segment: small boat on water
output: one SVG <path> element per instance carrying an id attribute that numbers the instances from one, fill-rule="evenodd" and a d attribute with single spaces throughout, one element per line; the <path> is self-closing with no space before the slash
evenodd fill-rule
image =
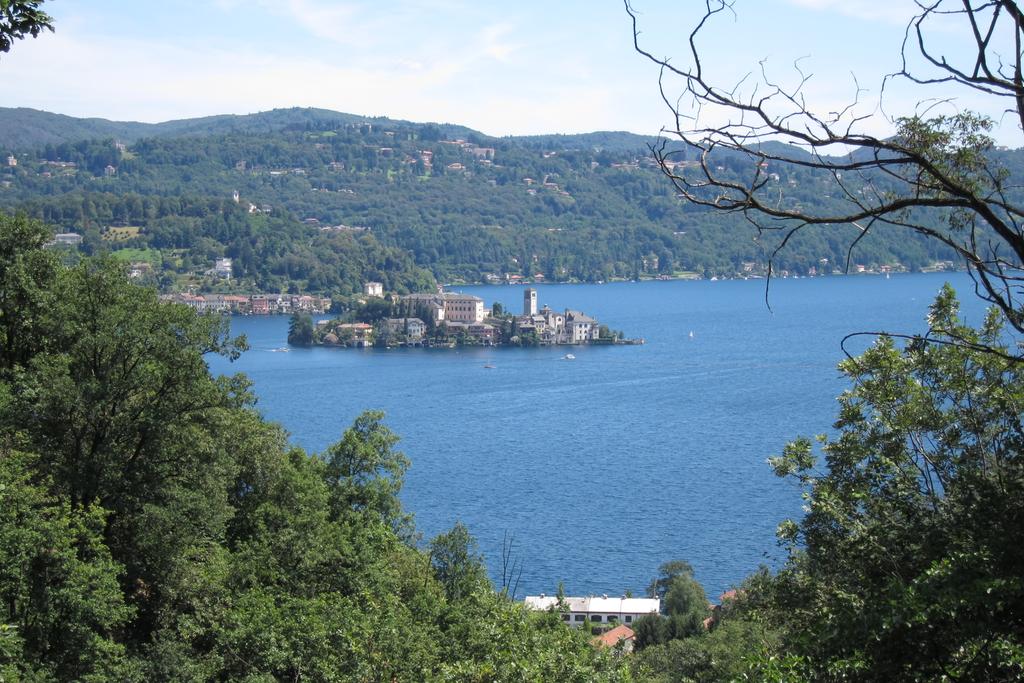
<path id="1" fill-rule="evenodd" d="M 563 360 L 575 360 L 576 357 L 572 354 L 568 353 L 563 356 Z"/>
<path id="2" fill-rule="evenodd" d="M 274 352 L 289 352 L 291 348 L 285 347 L 279 347 L 271 350 Z"/>
<path id="3" fill-rule="evenodd" d="M 495 365 L 489 362 L 482 366 L 486 369 L 495 369 L 496 367 Z"/>

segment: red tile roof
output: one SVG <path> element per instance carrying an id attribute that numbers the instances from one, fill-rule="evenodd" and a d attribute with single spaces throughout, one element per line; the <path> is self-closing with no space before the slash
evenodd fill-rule
<path id="1" fill-rule="evenodd" d="M 635 640 L 635 632 L 629 627 L 623 624 L 619 625 L 594 639 L 595 644 L 599 644 L 608 647 L 615 647 L 621 640 L 630 641 Z"/>

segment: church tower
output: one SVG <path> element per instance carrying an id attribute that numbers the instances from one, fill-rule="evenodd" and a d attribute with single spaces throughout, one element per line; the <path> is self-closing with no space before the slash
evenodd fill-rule
<path id="1" fill-rule="evenodd" d="M 537 291 L 533 288 L 528 288 L 524 290 L 524 302 L 523 315 L 528 316 L 536 315 L 538 310 L 537 305 Z"/>

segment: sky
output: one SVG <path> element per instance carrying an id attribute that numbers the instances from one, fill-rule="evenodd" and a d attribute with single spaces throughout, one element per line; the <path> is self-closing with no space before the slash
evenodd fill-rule
<path id="1" fill-rule="evenodd" d="M 54 18 L 56 32 L 20 42 L 0 58 L 0 106 L 29 107 L 75 116 L 152 122 L 225 113 L 243 114 L 283 107 L 319 107 L 361 115 L 462 124 L 493 136 L 621 130 L 652 135 L 674 122 L 659 93 L 658 68 L 632 49 L 632 26 L 620 0 L 177 0 L 168 3 L 133 0 L 46 0 L 44 7 Z M 979 108 L 1000 119 L 1000 110 L 984 99 L 933 88 L 922 93 L 895 84 L 887 90 L 884 108 L 877 106 L 882 76 L 897 69 L 905 25 L 916 6 L 909 0 L 735 0 L 735 12 L 717 16 L 700 38 L 701 58 L 720 84 L 740 83 L 745 74 L 759 75 L 762 61 L 771 77 L 792 85 L 798 77 L 794 64 L 813 77 L 803 86 L 811 107 L 824 112 L 841 110 L 861 88 L 859 111 L 870 117 L 863 125 L 877 135 L 892 130 L 885 117 L 909 114 L 924 100 L 953 97 L 944 109 Z M 687 37 L 704 7 L 704 0 L 632 0 L 639 17 L 641 46 L 682 66 L 687 63 Z M 1020 133 L 1010 120 L 995 132 L 1000 143 L 1020 147 Z M 963 36 L 956 26 L 936 26 L 934 35 L 955 48 Z"/>

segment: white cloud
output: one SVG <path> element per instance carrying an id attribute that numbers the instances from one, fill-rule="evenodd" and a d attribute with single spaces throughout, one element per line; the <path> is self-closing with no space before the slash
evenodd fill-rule
<path id="1" fill-rule="evenodd" d="M 508 63 L 512 55 L 523 46 L 514 43 L 505 41 L 504 38 L 514 31 L 510 24 L 495 24 L 483 28 L 480 33 L 478 43 L 484 54 L 499 62 Z"/>
<path id="2" fill-rule="evenodd" d="M 222 40 L 185 39 L 174 31 L 157 38 L 136 31 L 129 35 L 98 35 L 103 23 L 64 21 L 56 33 L 22 43 L 0 62 L 0 88 L 5 106 L 29 106 L 72 115 L 150 121 L 225 113 L 247 113 L 279 107 L 316 106 L 357 114 L 459 123 L 496 135 L 614 129 L 653 133 L 668 118 L 658 95 L 656 70 L 631 52 L 627 33 L 600 41 L 581 24 L 564 33 L 556 26 L 539 30 L 529 14 L 486 11 L 451 0 L 433 14 L 426 0 L 398 2 L 393 13 L 373 9 L 359 0 L 329 5 L 323 0 L 212 0 L 229 22 L 245 27 L 235 32 L 225 25 Z M 853 93 L 848 55 L 827 52 L 810 67 L 817 74 L 806 88 L 818 111 L 846 103 Z M 741 74 L 757 60 L 743 62 L 735 39 L 709 43 L 715 69 L 733 65 Z M 792 63 L 781 55 L 770 64 L 785 79 Z M 824 0 L 785 0 L 806 6 L 833 7 Z M 315 36 L 299 22 L 320 24 L 317 30 L 336 39 Z M 890 111 L 905 112 L 908 105 L 901 101 Z M 267 34 L 264 29 L 277 22 L 280 30 Z M 294 5 L 304 14 L 287 14 Z M 877 101 L 877 82 L 861 84 L 872 86 Z"/>
<path id="3" fill-rule="evenodd" d="M 634 128 L 628 111 L 616 107 L 614 89 L 605 83 L 588 84 L 576 79 L 552 83 L 532 77 L 519 82 L 487 82 L 494 35 L 506 35 L 500 30 L 471 42 L 458 58 L 428 61 L 398 59 L 374 64 L 334 64 L 308 57 L 210 47 L 198 51 L 138 40 L 107 42 L 81 39 L 67 30 L 37 44 L 25 43 L 5 60 L 2 74 L 8 105 L 33 107 L 72 115 L 152 122 L 220 113 L 249 113 L 278 107 L 313 106 L 366 115 L 380 115 L 422 121 L 430 120 L 464 124 L 495 135 L 589 130 L 599 128 Z M 466 86 L 467 78 L 483 85 Z"/>
<path id="4" fill-rule="evenodd" d="M 285 3 L 264 3 L 269 8 L 280 6 L 284 13 L 313 36 L 340 43 L 352 44 L 364 41 L 368 34 L 357 20 L 357 10 L 353 5 L 335 3 L 325 3 L 314 0 L 289 0 Z"/>

